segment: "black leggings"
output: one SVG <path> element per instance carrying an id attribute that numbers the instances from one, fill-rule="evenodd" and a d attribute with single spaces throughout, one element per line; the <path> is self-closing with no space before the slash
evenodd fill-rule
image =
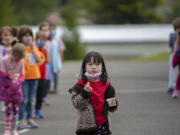
<path id="1" fill-rule="evenodd" d="M 43 99 L 45 91 L 45 81 L 47 80 L 43 79 L 40 79 L 38 82 L 38 86 L 36 94 L 36 101 L 35 108 L 36 110 L 40 110 L 42 106 Z"/>
<path id="2" fill-rule="evenodd" d="M 94 132 L 81 132 L 75 134 L 77 135 L 96 135 L 96 134 L 95 130 Z"/>
<path id="3" fill-rule="evenodd" d="M 81 132 L 75 134 L 79 135 L 108 135 L 108 131 L 107 124 L 105 123 L 97 127 L 97 130 L 93 132 Z"/>
<path id="4" fill-rule="evenodd" d="M 50 90 L 50 82 L 51 84 L 50 80 L 45 80 L 45 88 L 44 92 L 43 97 L 46 98 L 49 90 Z"/>

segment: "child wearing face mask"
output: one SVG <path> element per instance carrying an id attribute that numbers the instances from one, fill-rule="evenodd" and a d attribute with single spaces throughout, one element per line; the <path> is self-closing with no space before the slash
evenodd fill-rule
<path id="1" fill-rule="evenodd" d="M 46 88 L 48 88 L 50 93 L 57 93 L 58 85 L 59 75 L 58 75 L 60 71 L 62 68 L 63 54 L 63 50 L 64 52 L 65 48 L 64 44 L 60 38 L 57 38 L 56 33 L 56 25 L 54 24 L 49 24 L 45 22 L 41 24 L 40 23 L 39 30 L 40 30 L 44 32 L 47 35 L 48 39 L 45 45 L 48 51 L 50 56 L 51 62 L 50 64 L 47 64 L 47 78 Z M 50 90 L 51 86 L 49 85 L 51 84 L 50 82 L 52 78 L 53 76 L 54 90 Z M 46 96 L 48 94 L 45 94 L 44 99 L 47 99 Z M 58 56 L 60 57 L 57 57 Z"/>
<path id="2" fill-rule="evenodd" d="M 115 90 L 114 88 L 108 80 L 108 73 L 107 75 L 105 64 L 102 56 L 97 52 L 92 51 L 87 54 L 82 62 L 80 78 L 74 86 L 69 91 L 72 97 L 72 102 L 74 107 L 78 110 L 78 114 L 79 118 L 77 123 L 77 127 L 76 134 L 79 135 L 107 135 L 111 134 L 108 117 L 108 112 L 112 112 L 116 110 L 118 105 L 116 100 L 115 97 Z"/>
<path id="3" fill-rule="evenodd" d="M 51 32 L 50 30 L 52 44 L 51 49 L 51 61 L 53 77 L 54 87 L 54 91 L 52 92 L 57 93 L 58 91 L 57 92 L 58 87 L 59 73 L 61 71 L 62 67 L 62 63 L 64 58 L 63 53 L 63 52 L 65 49 L 65 47 L 63 41 L 59 38 L 61 37 L 57 37 L 56 34 L 56 25 L 51 23 L 50 26 L 50 28 Z M 57 57 L 58 56 L 60 57 Z"/>
<path id="4" fill-rule="evenodd" d="M 50 26 L 51 33 L 50 31 L 50 33 L 52 38 L 56 39 L 59 45 L 58 47 L 60 48 L 58 48 L 60 52 L 60 56 L 63 63 L 64 57 L 64 52 L 66 48 L 61 38 L 59 37 L 57 37 L 57 30 L 55 29 L 57 29 L 55 24 L 51 23 Z"/>
<path id="5" fill-rule="evenodd" d="M 176 18 L 173 20 L 173 24 L 174 32 L 170 33 L 169 40 L 169 46 L 171 50 L 171 53 L 169 59 L 169 75 L 168 88 L 168 92 L 169 94 L 173 94 L 174 90 L 176 86 L 176 82 L 178 74 L 178 66 L 177 66 L 173 68 L 173 61 L 174 51 L 173 51 L 175 46 L 175 42 L 177 34 L 180 29 L 180 18 Z"/>
<path id="6" fill-rule="evenodd" d="M 11 27 L 7 26 L 3 26 L 0 31 L 0 66 L 1 64 L 2 58 L 9 54 L 9 53 L 11 49 L 11 44 L 13 37 L 13 31 Z M 1 109 L 4 113 L 5 109 L 5 108 L 3 103 L 0 103 Z"/>
<path id="7" fill-rule="evenodd" d="M 180 30 L 178 33 L 177 31 L 176 39 L 174 45 L 174 50 L 173 63 L 172 64 L 174 68 L 177 66 L 179 67 L 180 63 Z M 180 72 L 179 72 L 176 82 L 176 86 L 174 91 L 173 92 L 172 97 L 174 98 L 178 98 L 179 97 L 180 89 Z"/>
<path id="8" fill-rule="evenodd" d="M 36 38 L 36 44 L 39 49 L 39 50 L 44 56 L 45 61 L 41 64 L 39 68 L 40 68 L 41 77 L 38 82 L 38 86 L 36 94 L 36 98 L 35 111 L 35 116 L 38 118 L 42 118 L 44 117 L 41 111 L 42 105 L 43 100 L 45 91 L 46 75 L 46 64 L 50 62 L 50 59 L 47 51 L 45 47 L 45 45 L 46 39 L 47 39 L 45 34 L 41 31 L 39 31 L 38 33 L 37 31 Z"/>
<path id="9" fill-rule="evenodd" d="M 5 26 L 1 28 L 0 33 L 0 59 L 2 59 L 2 57 L 3 57 L 9 53 L 11 48 L 11 44 L 13 37 L 13 32 L 12 28 L 8 26 Z"/>
<path id="10" fill-rule="evenodd" d="M 23 102 L 20 103 L 19 114 L 19 120 L 18 129 L 31 128 L 38 128 L 38 124 L 32 119 L 33 105 L 33 103 L 32 105 L 35 96 L 38 84 L 38 79 L 40 79 L 41 75 L 40 77 L 39 64 L 40 66 L 43 62 L 41 58 L 42 55 L 38 48 L 33 42 L 33 33 L 31 27 L 27 26 L 28 25 L 24 25 L 20 27 L 18 38 L 19 38 L 20 43 L 23 43 L 26 47 L 26 56 L 24 60 L 25 66 L 25 79 L 22 85 L 23 93 Z M 26 119 L 24 118 L 26 115 Z"/>
<path id="11" fill-rule="evenodd" d="M 18 39 L 16 38 L 17 36 L 18 31 L 15 27 L 3 26 L 0 31 L 0 59 L 1 61 L 2 57 L 7 56 L 5 55 L 9 54 L 10 51 L 12 46 L 13 46 L 18 43 Z"/>
<path id="12" fill-rule="evenodd" d="M 52 70 L 51 65 L 52 64 L 48 63 L 46 65 L 46 77 L 45 88 L 43 98 L 43 102 L 45 105 L 49 105 L 49 101 L 48 100 L 47 95 L 50 90 L 50 85 L 51 81 L 50 83 L 52 76 Z M 49 23 L 45 22 L 44 22 L 42 23 L 41 23 L 39 27 L 39 31 L 41 31 L 46 35 L 46 39 L 47 39 L 45 44 L 45 48 L 46 48 L 49 55 L 50 55 L 50 52 L 52 44 L 51 40 L 50 31 Z"/>

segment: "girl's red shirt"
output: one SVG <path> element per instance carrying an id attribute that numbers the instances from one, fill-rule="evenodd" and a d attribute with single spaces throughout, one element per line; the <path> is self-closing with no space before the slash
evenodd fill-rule
<path id="1" fill-rule="evenodd" d="M 106 82 L 105 86 L 104 84 L 103 86 L 103 81 L 101 80 L 97 82 L 90 82 L 90 86 L 92 87 L 92 95 L 90 97 L 90 102 L 92 103 L 94 110 L 94 112 L 96 120 L 97 126 L 101 125 L 106 122 L 106 120 L 104 112 L 104 107 L 105 99 L 104 95 L 108 86 L 109 86 L 109 82 Z M 85 85 L 86 84 L 82 81 L 84 80 L 78 80 L 78 84 L 84 87 Z"/>

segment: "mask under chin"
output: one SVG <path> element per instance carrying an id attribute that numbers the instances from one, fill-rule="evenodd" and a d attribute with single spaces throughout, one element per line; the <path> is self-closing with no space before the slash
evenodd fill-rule
<path id="1" fill-rule="evenodd" d="M 9 45 L 9 42 L 5 41 L 7 40 L 3 40 L 0 42 L 4 45 Z"/>
<path id="2" fill-rule="evenodd" d="M 91 74 L 87 72 L 85 72 L 84 75 L 88 78 L 97 78 L 101 76 L 102 72 L 94 73 L 96 74 Z"/>

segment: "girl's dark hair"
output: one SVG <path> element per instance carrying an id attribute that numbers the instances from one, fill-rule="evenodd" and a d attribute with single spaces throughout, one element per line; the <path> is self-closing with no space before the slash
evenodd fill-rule
<path id="1" fill-rule="evenodd" d="M 17 27 L 12 26 L 11 29 L 12 27 L 13 35 L 13 39 L 11 43 L 11 46 L 13 46 L 17 44 L 19 42 L 18 37 L 18 33 L 19 31 Z"/>
<path id="2" fill-rule="evenodd" d="M 87 82 L 87 78 L 84 74 L 86 71 L 86 65 L 89 61 L 90 63 L 91 58 L 93 58 L 94 63 L 101 63 L 102 65 L 102 73 L 100 77 L 100 78 L 103 82 L 103 85 L 105 85 L 105 84 L 109 78 L 106 70 L 105 64 L 103 58 L 100 53 L 93 51 L 92 51 L 88 53 L 85 57 L 82 63 L 80 77 L 81 75 L 81 78 L 85 84 Z"/>
<path id="3" fill-rule="evenodd" d="M 21 42 L 24 42 L 22 40 L 23 36 L 29 33 L 32 37 L 33 39 L 33 35 L 32 28 L 31 27 L 27 25 L 24 25 L 20 27 L 18 35 L 19 42 L 23 43 Z"/>
<path id="4" fill-rule="evenodd" d="M 15 37 L 14 37 L 11 43 L 11 45 L 12 47 L 18 43 L 19 43 L 19 40 Z"/>
<path id="5" fill-rule="evenodd" d="M 173 26 L 175 31 L 178 29 L 180 29 L 180 17 L 178 17 L 174 19 L 173 22 Z"/>
<path id="6" fill-rule="evenodd" d="M 18 31 L 19 33 L 18 29 L 19 28 L 17 28 L 13 26 L 14 27 L 10 27 L 12 28 L 13 36 L 13 37 L 17 37 L 18 35 Z"/>

